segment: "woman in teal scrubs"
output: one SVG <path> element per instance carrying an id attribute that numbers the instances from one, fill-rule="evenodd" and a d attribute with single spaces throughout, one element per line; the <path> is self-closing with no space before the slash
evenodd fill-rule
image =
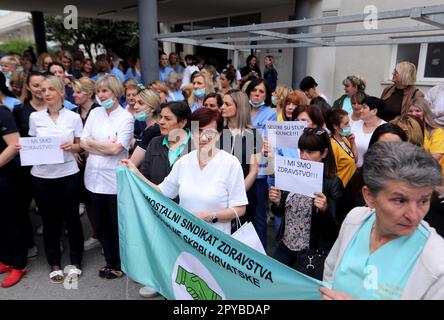
<path id="1" fill-rule="evenodd" d="M 367 207 L 358 207 L 352 210 L 343 222 L 339 236 L 326 261 L 324 272 L 324 281 L 330 284 L 332 288 L 320 287 L 323 298 L 327 300 L 362 299 L 387 299 L 391 300 L 408 299 L 444 299 L 444 240 L 423 219 L 430 207 L 430 200 L 436 186 L 440 185 L 442 178 L 439 164 L 425 151 L 407 142 L 378 142 L 372 146 L 366 154 L 364 162 L 364 186 L 362 190 Z"/>

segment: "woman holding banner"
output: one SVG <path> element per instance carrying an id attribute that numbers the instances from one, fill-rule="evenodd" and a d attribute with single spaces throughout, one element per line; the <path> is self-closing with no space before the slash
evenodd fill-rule
<path id="1" fill-rule="evenodd" d="M 35 200 L 42 218 L 44 244 L 48 262 L 51 267 L 50 279 L 51 283 L 63 283 L 64 275 L 61 269 L 61 255 L 60 242 L 64 223 L 68 234 L 70 249 L 71 266 L 69 266 L 68 278 L 81 276 L 81 266 L 83 251 L 83 232 L 78 213 L 80 184 L 79 179 L 79 169 L 74 154 L 80 152 L 80 138 L 82 131 L 82 122 L 79 115 L 63 107 L 63 102 L 65 93 L 63 80 L 55 76 L 47 76 L 40 86 L 48 109 L 34 112 L 30 115 L 29 129 L 29 137 L 60 137 L 62 142 L 60 146 L 63 151 L 64 162 L 59 164 L 37 165 L 33 166 L 31 172 Z"/>
<path id="2" fill-rule="evenodd" d="M 19 141 L 19 134 L 11 112 L 6 106 L 0 104 L 0 202 L 1 206 L 0 215 L 1 220 L 0 227 L 0 273 L 10 272 L 0 285 L 3 287 L 10 287 L 19 282 L 26 272 L 27 258 L 27 250 L 25 234 L 25 214 L 24 210 L 17 210 L 16 206 L 19 198 L 19 186 L 17 182 L 18 172 L 14 159 L 17 154 L 17 150 L 16 146 Z"/>
<path id="3" fill-rule="evenodd" d="M 187 103 L 183 101 L 177 102 L 169 102 L 162 105 L 159 117 L 159 123 L 161 136 L 153 138 L 146 148 L 140 170 L 144 177 L 155 184 L 159 184 L 167 177 L 171 170 L 174 163 L 191 150 L 190 142 L 190 125 L 191 111 Z M 145 286 L 139 290 L 139 294 L 144 297 L 149 298 L 158 295 L 157 291 L 150 287 Z M 130 160 L 135 166 L 139 166 L 134 158 L 134 153 Z"/>
<path id="4" fill-rule="evenodd" d="M 272 203 L 272 212 L 276 215 L 280 216 L 284 215 L 284 220 L 281 226 L 280 234 L 282 238 L 273 256 L 277 260 L 300 271 L 318 279 L 322 278 L 323 263 L 326 256 L 336 239 L 342 219 L 342 206 L 343 188 L 341 180 L 336 175 L 336 167 L 328 133 L 323 128 L 305 128 L 298 143 L 302 160 L 324 162 L 323 191 L 314 193 L 314 198 L 299 194 L 279 190 L 272 186 L 269 191 L 269 198 Z M 313 262 L 309 257 L 314 257 Z"/>
<path id="5" fill-rule="evenodd" d="M 163 182 L 158 185 L 153 183 L 144 177 L 131 161 L 122 159 L 121 164 L 127 167 L 154 188 L 166 196 L 173 199 L 179 196 L 180 200 L 179 205 L 205 221 L 212 224 L 216 228 L 231 235 L 231 221 L 238 216 L 244 215 L 246 206 L 248 203 L 241 166 L 237 158 L 218 148 L 218 141 L 223 129 L 223 120 L 218 112 L 205 108 L 201 108 L 192 113 L 191 120 L 199 122 L 199 131 L 192 133 L 193 141 L 197 149 L 181 157 L 174 165 L 170 173 Z M 195 185 L 199 185 L 199 192 L 195 190 Z"/>
<path id="6" fill-rule="evenodd" d="M 115 169 L 121 159 L 128 159 L 128 152 L 134 128 L 134 117 L 120 106 L 118 98 L 123 95 L 124 90 L 119 77 L 112 75 L 104 75 L 97 80 L 95 87 L 97 96 L 101 102 L 101 106 L 92 110 L 87 120 L 82 134 L 81 145 L 89 154 L 85 169 L 85 186 L 90 193 L 91 204 L 96 224 L 97 235 L 104 251 L 106 266 L 98 271 L 101 278 L 111 279 L 120 278 L 123 274 L 120 268 L 117 204 L 117 182 Z"/>
<path id="7" fill-rule="evenodd" d="M 434 188 L 440 185 L 442 178 L 440 166 L 431 154 L 407 142 L 377 142 L 369 149 L 364 157 L 363 173 L 364 181 L 363 194 L 368 207 L 357 207 L 350 212 L 342 225 L 339 236 L 325 262 L 324 280 L 332 285 L 332 290 L 321 286 L 320 290 L 325 300 L 366 299 L 419 300 L 444 299 L 444 255 L 444 241 L 428 223 L 423 220 L 429 209 Z"/>

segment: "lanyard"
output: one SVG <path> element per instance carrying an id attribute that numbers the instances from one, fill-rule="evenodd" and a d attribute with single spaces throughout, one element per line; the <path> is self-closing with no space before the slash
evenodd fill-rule
<path id="1" fill-rule="evenodd" d="M 333 135 L 333 138 L 341 147 L 353 160 L 355 158 L 353 153 L 348 147 L 345 143 L 344 141 L 338 141 Z"/>

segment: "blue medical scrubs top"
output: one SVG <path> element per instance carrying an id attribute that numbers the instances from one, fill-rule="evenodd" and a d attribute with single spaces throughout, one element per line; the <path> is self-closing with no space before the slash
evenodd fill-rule
<path id="1" fill-rule="evenodd" d="M 370 254 L 370 239 L 372 227 L 376 219 L 376 214 L 372 213 L 367 219 L 355 235 L 346 250 L 337 269 L 333 284 L 333 289 L 349 294 L 356 299 L 369 300 L 400 300 L 408 280 L 415 265 L 429 237 L 429 233 L 424 226 L 420 224 L 417 229 L 412 235 L 408 236 L 399 237 L 385 244 L 377 250 Z"/>
<path id="2" fill-rule="evenodd" d="M 64 108 L 68 109 L 69 110 L 74 110 L 72 109 L 77 108 L 77 105 L 76 105 L 65 99 L 64 98 L 63 104 Z"/>
<path id="3" fill-rule="evenodd" d="M 173 68 L 166 66 L 168 67 L 163 68 L 159 67 L 159 80 L 166 83 L 168 81 L 168 77 L 169 73 L 173 72 L 174 70 Z"/>
<path id="4" fill-rule="evenodd" d="M 3 100 L 3 104 L 8 107 L 11 111 L 14 109 L 14 106 L 22 104 L 22 102 L 18 99 L 12 97 L 6 96 Z"/>
<path id="5" fill-rule="evenodd" d="M 343 100 L 343 104 L 342 106 L 343 110 L 344 110 L 350 115 L 351 115 L 353 111 L 351 101 L 351 97 L 348 97 L 348 96 Z"/>

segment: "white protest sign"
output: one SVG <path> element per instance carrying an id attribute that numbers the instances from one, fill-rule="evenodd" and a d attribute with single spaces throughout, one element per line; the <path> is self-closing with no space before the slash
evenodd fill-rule
<path id="1" fill-rule="evenodd" d="M 268 132 L 268 138 L 270 146 L 274 147 L 287 148 L 298 149 L 298 142 L 299 138 L 303 133 L 304 128 L 308 126 L 306 121 L 286 121 L 282 122 L 276 121 L 267 121 L 266 125 Z"/>
<path id="2" fill-rule="evenodd" d="M 21 166 L 64 163 L 64 155 L 63 151 L 60 147 L 61 143 L 61 137 L 30 137 L 28 138 L 20 138 L 19 142 L 21 146 L 20 154 Z"/>
<path id="3" fill-rule="evenodd" d="M 307 161 L 288 157 L 284 157 L 276 155 L 275 160 L 275 188 L 282 190 L 292 192 L 308 196 L 314 198 L 314 192 L 322 192 L 324 163 L 320 162 Z"/>

